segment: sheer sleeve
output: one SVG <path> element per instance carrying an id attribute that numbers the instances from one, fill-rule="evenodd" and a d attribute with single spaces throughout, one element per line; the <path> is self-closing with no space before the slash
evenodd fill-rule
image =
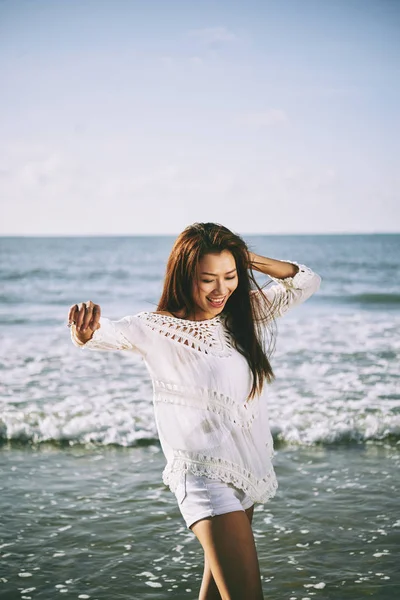
<path id="1" fill-rule="evenodd" d="M 321 280 L 321 276 L 305 265 L 293 261 L 285 260 L 299 267 L 299 271 L 292 277 L 281 279 L 269 276 L 277 283 L 262 290 L 263 295 L 267 298 L 270 303 L 270 317 L 276 318 L 284 315 L 292 308 L 303 303 L 315 293 L 320 288 Z M 252 290 L 253 299 L 256 299 L 260 293 L 258 290 Z M 261 310 L 262 303 L 257 303 L 257 308 Z"/>
<path id="2" fill-rule="evenodd" d="M 148 348 L 148 329 L 136 314 L 131 316 L 127 316 L 119 320 L 111 320 L 105 317 L 100 317 L 100 328 L 94 332 L 92 338 L 83 344 L 76 336 L 76 329 L 74 324 L 71 328 L 71 339 L 74 345 L 83 349 L 98 350 L 103 351 L 126 350 L 141 354 L 144 358 L 147 354 Z"/>

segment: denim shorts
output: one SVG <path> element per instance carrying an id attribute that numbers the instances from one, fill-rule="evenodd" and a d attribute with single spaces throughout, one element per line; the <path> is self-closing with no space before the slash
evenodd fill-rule
<path id="1" fill-rule="evenodd" d="M 180 511 L 186 523 L 188 529 L 197 521 L 202 518 L 219 515 L 239 510 L 244 511 L 254 504 L 252 500 L 243 490 L 236 488 L 233 484 L 220 481 L 220 480 L 195 475 L 190 472 L 185 472 L 182 476 L 175 493 Z"/>

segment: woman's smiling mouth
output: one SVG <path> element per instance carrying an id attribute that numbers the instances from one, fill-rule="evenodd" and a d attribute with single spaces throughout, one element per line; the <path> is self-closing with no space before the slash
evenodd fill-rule
<path id="1" fill-rule="evenodd" d="M 206 297 L 212 306 L 219 307 L 224 303 L 226 296 L 223 297 L 219 299 L 217 299 Z"/>

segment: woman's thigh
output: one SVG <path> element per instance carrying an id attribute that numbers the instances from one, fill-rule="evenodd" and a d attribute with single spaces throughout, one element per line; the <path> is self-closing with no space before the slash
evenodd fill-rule
<path id="1" fill-rule="evenodd" d="M 259 565 L 252 528 L 246 512 L 242 511 L 235 511 L 198 520 L 191 528 L 203 547 L 204 553 L 221 596 L 222 600 L 242 600 L 247 597 L 256 600 L 262 600 L 263 596 Z"/>

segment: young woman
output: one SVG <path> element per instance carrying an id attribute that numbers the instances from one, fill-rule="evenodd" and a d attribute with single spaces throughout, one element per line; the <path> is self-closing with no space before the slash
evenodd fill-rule
<path id="1" fill-rule="evenodd" d="M 125 350 L 142 355 L 152 380 L 155 417 L 160 441 L 167 463 L 162 475 L 163 481 L 176 496 L 179 508 L 187 526 L 197 537 L 203 548 L 205 564 L 199 599 L 258 600 L 263 598 L 259 566 L 251 524 L 255 503 L 265 503 L 276 494 L 277 482 L 272 464 L 274 449 L 268 421 L 268 402 L 264 395 L 265 383 L 273 382 L 274 374 L 268 359 L 271 355 L 267 332 L 276 317 L 284 315 L 290 308 L 303 302 L 319 289 L 321 277 L 305 265 L 260 256 L 251 252 L 242 238 L 222 225 L 211 223 L 195 223 L 184 230 L 176 240 L 168 261 L 162 295 L 155 312 L 144 311 L 113 321 L 101 316 L 100 306 L 90 301 L 73 305 L 68 316 L 72 339 L 75 345 L 94 350 Z M 254 279 L 253 269 L 269 275 L 276 283 L 262 289 Z"/>

